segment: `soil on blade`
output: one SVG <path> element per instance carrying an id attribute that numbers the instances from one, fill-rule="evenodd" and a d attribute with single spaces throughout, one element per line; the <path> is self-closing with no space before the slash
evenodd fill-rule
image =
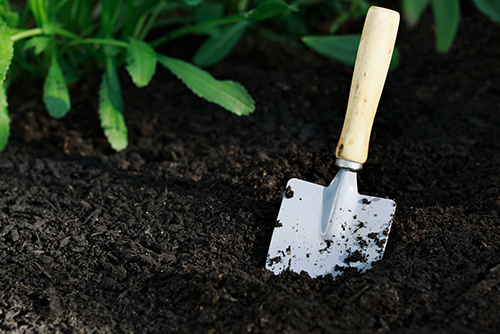
<path id="1" fill-rule="evenodd" d="M 171 74 L 160 68 L 148 88 L 136 89 L 124 71 L 120 72 L 131 146 L 123 152 L 113 153 L 103 136 L 97 114 L 99 76 L 90 74 L 71 91 L 73 110 L 61 122 L 48 117 L 41 100 L 42 82 L 15 84 L 8 90 L 12 127 L 10 143 L 0 157 L 0 332 L 150 333 L 167 332 L 192 333 L 299 333 L 388 331 L 401 332 L 493 332 L 500 327 L 500 191 L 500 47 L 500 27 L 476 12 L 464 10 L 457 40 L 448 55 L 435 55 L 432 16 L 427 12 L 422 22 L 410 32 L 402 25 L 397 43 L 402 59 L 400 68 L 389 74 L 373 129 L 368 160 L 359 176 L 360 193 L 395 199 L 397 210 L 384 258 L 363 275 L 345 269 L 343 276 L 311 279 L 307 274 L 285 273 L 275 277 L 263 266 L 286 183 L 292 176 L 327 186 L 335 175 L 334 150 L 340 133 L 349 91 L 352 69 L 303 50 L 248 37 L 241 42 L 233 56 L 209 70 L 216 78 L 236 80 L 244 85 L 256 101 L 256 113 L 240 118 L 193 95 Z"/>

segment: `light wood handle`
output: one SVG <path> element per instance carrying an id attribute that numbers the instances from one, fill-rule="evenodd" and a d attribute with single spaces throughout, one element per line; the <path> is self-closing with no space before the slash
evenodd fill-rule
<path id="1" fill-rule="evenodd" d="M 342 131 L 336 150 L 336 157 L 363 164 L 367 159 L 369 140 L 374 119 L 388 71 L 395 43 L 399 22 L 399 12 L 379 7 L 373 6 L 368 11 L 362 33 L 356 60 L 345 119 Z"/>

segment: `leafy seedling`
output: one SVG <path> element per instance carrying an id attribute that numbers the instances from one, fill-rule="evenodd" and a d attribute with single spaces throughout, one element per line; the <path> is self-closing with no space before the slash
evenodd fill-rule
<path id="1" fill-rule="evenodd" d="M 156 52 L 155 48 L 174 39 L 193 33 L 204 33 L 210 36 L 195 53 L 194 63 L 200 66 L 210 66 L 222 60 L 232 51 L 247 28 L 259 21 L 269 19 L 292 7 L 280 0 L 263 1 L 253 9 L 246 10 L 246 6 L 240 6 L 243 12 L 227 14 L 227 7 L 216 4 L 217 11 L 197 11 L 196 7 L 202 5 L 200 0 L 183 0 L 178 2 L 145 0 L 141 1 L 121 0 L 93 1 L 39 0 L 28 0 L 24 8 L 11 6 L 8 1 L 1 1 L 0 9 L 0 151 L 7 145 L 10 128 L 6 91 L 9 82 L 26 76 L 26 71 L 31 76 L 43 75 L 45 79 L 43 87 L 43 100 L 50 116 L 60 120 L 71 111 L 71 99 L 67 83 L 81 77 L 81 69 L 92 70 L 103 70 L 100 87 L 98 112 L 104 133 L 112 148 L 117 151 L 125 149 L 128 144 L 124 105 L 117 68 L 124 65 L 134 84 L 139 88 L 147 86 L 152 81 L 158 61 L 199 97 L 219 105 L 237 115 L 248 115 L 254 111 L 255 103 L 244 87 L 236 82 L 218 80 L 197 66 Z M 151 31 L 175 25 L 180 26 L 149 42 L 145 42 Z M 9 71 L 8 82 L 4 81 Z"/>

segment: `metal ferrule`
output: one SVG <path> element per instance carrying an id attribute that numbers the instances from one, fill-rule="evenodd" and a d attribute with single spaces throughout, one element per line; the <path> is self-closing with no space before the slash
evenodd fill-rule
<path id="1" fill-rule="evenodd" d="M 356 162 L 337 157 L 335 163 L 336 166 L 340 168 L 344 168 L 355 172 L 360 171 L 362 168 L 363 164 L 361 163 Z"/>

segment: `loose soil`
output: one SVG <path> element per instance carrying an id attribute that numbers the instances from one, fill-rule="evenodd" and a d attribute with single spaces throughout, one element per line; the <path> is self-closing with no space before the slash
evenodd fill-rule
<path id="1" fill-rule="evenodd" d="M 495 332 L 500 326 L 500 175 L 500 28 L 472 9 L 464 8 L 458 38 L 448 55 L 435 55 L 432 17 L 428 11 L 421 23 L 411 31 L 402 25 L 397 44 L 402 56 L 401 67 L 389 75 L 374 126 L 368 161 L 359 176 L 360 193 L 395 199 L 398 207 L 384 258 L 364 274 L 345 272 L 342 276 L 315 278 L 290 272 L 275 276 L 263 268 L 286 181 L 293 176 L 327 186 L 336 172 L 333 153 L 341 130 L 353 69 L 306 51 L 252 37 L 245 38 L 231 57 L 209 70 L 218 79 L 231 79 L 242 83 L 256 100 L 256 113 L 240 118 L 191 94 L 173 75 L 160 68 L 148 88 L 135 89 L 125 71 L 121 71 L 130 145 L 124 152 L 113 153 L 102 134 L 97 113 L 99 74 L 89 74 L 71 90 L 73 109 L 61 122 L 48 117 L 41 100 L 41 82 L 19 83 L 10 88 L 9 99 L 12 122 L 11 141 L 0 157 L 0 331 L 11 333 L 215 333 L 430 332 Z"/>

